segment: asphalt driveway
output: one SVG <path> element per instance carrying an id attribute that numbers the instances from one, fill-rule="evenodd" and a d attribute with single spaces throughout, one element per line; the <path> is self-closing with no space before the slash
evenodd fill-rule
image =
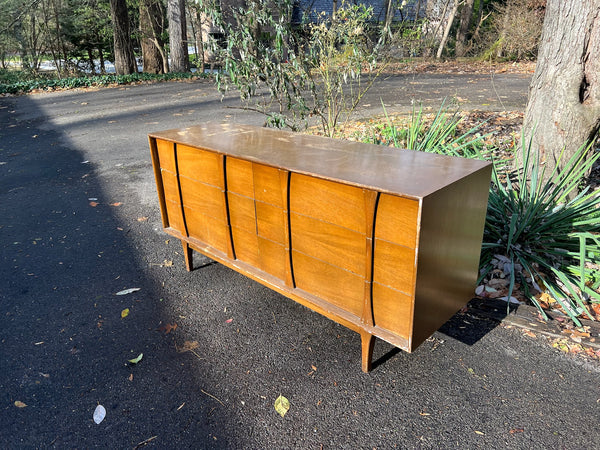
<path id="1" fill-rule="evenodd" d="M 146 133 L 211 120 L 262 124 L 262 117 L 236 109 L 236 98 L 221 100 L 207 80 L 0 98 L 0 442 L 3 448 L 329 448 L 600 448 L 597 418 L 600 402 L 600 366 L 556 351 L 543 340 L 472 314 L 458 314 L 412 355 L 377 340 L 374 371 L 366 375 L 360 371 L 360 336 L 206 258 L 195 256 L 197 271 L 186 273 L 180 244 L 162 232 Z M 386 79 L 360 111 L 366 115 L 377 112 L 377 93 L 386 92 L 385 104 L 394 109 L 410 108 L 412 100 L 438 106 L 446 95 L 464 98 L 464 108 L 523 109 L 526 99 L 527 77 L 507 74 L 500 77 L 461 75 Z M 272 407 L 280 393 L 289 399 L 292 407 L 283 419 Z M 106 418 L 98 425 L 91 418 L 98 403 L 106 407 Z M 131 287 L 140 289 L 125 295 L 115 294 Z M 127 362 L 142 354 L 137 365 Z"/>

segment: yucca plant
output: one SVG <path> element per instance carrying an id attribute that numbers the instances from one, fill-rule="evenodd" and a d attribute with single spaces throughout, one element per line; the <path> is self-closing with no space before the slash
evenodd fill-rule
<path id="1" fill-rule="evenodd" d="M 545 312 L 529 287 L 541 292 L 545 292 L 556 300 L 577 326 L 582 326 L 577 316 L 586 316 L 593 319 L 587 308 L 587 301 L 600 301 L 600 296 L 595 290 L 598 286 L 598 271 L 594 264 L 600 255 L 600 216 L 598 208 L 600 195 L 588 186 L 581 189 L 584 180 L 600 154 L 589 157 L 591 146 L 583 146 L 563 165 L 564 155 L 560 155 L 557 167 L 564 165 L 562 170 L 555 170 L 547 177 L 538 154 L 532 150 L 531 141 L 522 140 L 523 167 L 517 171 L 510 171 L 506 165 L 495 164 L 487 211 L 481 262 L 481 279 L 495 266 L 491 263 L 494 258 L 507 261 L 506 270 L 509 281 L 508 299 L 513 294 L 515 283 L 519 282 L 524 292 L 546 318 Z"/>

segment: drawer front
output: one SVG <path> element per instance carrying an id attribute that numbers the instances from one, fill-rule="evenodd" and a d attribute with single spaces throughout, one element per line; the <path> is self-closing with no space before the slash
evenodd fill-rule
<path id="1" fill-rule="evenodd" d="M 184 210 L 188 232 L 190 237 L 197 239 L 224 253 L 228 252 L 230 238 L 229 233 L 229 228 L 226 223 L 216 220 L 197 211 L 184 206 Z"/>
<path id="2" fill-rule="evenodd" d="M 284 209 L 287 201 L 284 194 L 287 187 L 287 176 L 287 172 L 271 167 L 258 164 L 253 164 L 253 172 L 254 198 L 258 201 L 272 205 Z"/>
<path id="3" fill-rule="evenodd" d="M 235 193 L 249 198 L 254 199 L 254 186 L 253 165 L 251 162 L 229 157 L 226 160 L 226 168 L 227 188 L 228 192 Z"/>
<path id="4" fill-rule="evenodd" d="M 355 231 L 294 213 L 290 213 L 292 236 L 291 242 L 293 249 L 312 257 L 352 272 L 365 278 L 366 264 L 366 240 L 365 236 Z"/>
<path id="5" fill-rule="evenodd" d="M 174 155 L 174 143 L 158 139 L 156 142 L 159 160 L 159 164 L 161 169 L 166 170 L 174 174 L 176 173 L 176 165 Z"/>
<path id="6" fill-rule="evenodd" d="M 414 278 L 416 262 L 415 250 L 394 244 L 381 240 L 375 240 L 373 270 L 373 281 L 400 291 L 411 296 L 414 292 Z"/>
<path id="7" fill-rule="evenodd" d="M 217 153 L 190 147 L 181 144 L 177 146 L 177 154 L 178 168 L 180 176 L 214 186 L 224 190 L 224 169 L 221 155 Z"/>
<path id="8" fill-rule="evenodd" d="M 275 206 L 257 201 L 255 202 L 255 206 L 257 225 L 257 232 L 259 236 L 273 241 L 283 245 L 287 239 L 287 216 L 283 209 Z"/>
<path id="9" fill-rule="evenodd" d="M 286 207 L 287 197 L 287 172 L 267 166 L 229 157 L 226 161 L 227 195 L 234 250 L 236 258 L 283 280 L 287 280 L 286 271 L 289 266 L 289 257 L 286 248 L 288 239 Z"/>
<path id="10" fill-rule="evenodd" d="M 265 272 L 270 274 L 282 280 L 286 280 L 286 271 L 289 264 L 289 254 L 283 245 L 264 238 L 258 237 L 259 255 L 259 268 Z"/>
<path id="11" fill-rule="evenodd" d="M 408 340 L 410 338 L 411 332 L 413 313 L 413 304 L 412 297 L 394 289 L 374 282 L 372 287 L 373 297 L 373 309 L 374 321 L 377 326 L 383 328 Z"/>
<path id="12" fill-rule="evenodd" d="M 227 223 L 225 201 L 225 195 L 224 191 L 216 187 L 199 182 L 191 180 L 185 177 L 180 177 L 180 182 L 182 198 L 183 203 L 187 209 L 193 210 L 215 219 L 220 223 Z"/>
<path id="13" fill-rule="evenodd" d="M 255 203 L 253 199 L 233 193 L 228 193 L 229 213 L 230 221 L 232 228 L 240 229 L 250 233 L 257 234 L 256 214 Z"/>
<path id="14" fill-rule="evenodd" d="M 364 235 L 367 229 L 367 221 L 372 221 L 372 217 L 367 218 L 365 211 L 365 195 L 363 189 L 334 182 L 294 173 L 291 177 L 290 194 L 290 211 L 355 231 Z"/>
<path id="15" fill-rule="evenodd" d="M 255 232 L 249 232 L 241 228 L 234 227 L 232 226 L 231 231 L 234 244 L 235 258 L 251 265 L 255 267 L 260 267 L 259 246 L 258 241 L 258 237 Z"/>
<path id="16" fill-rule="evenodd" d="M 418 221 L 419 201 L 386 194 L 381 194 L 378 206 L 375 233 L 375 238 L 384 240 L 414 249 L 417 247 L 417 225 Z"/>
<path id="17" fill-rule="evenodd" d="M 364 278 L 343 269 L 310 257 L 299 252 L 292 251 L 295 282 L 297 287 L 321 298 L 357 316 L 361 315 L 363 306 L 364 288 Z"/>

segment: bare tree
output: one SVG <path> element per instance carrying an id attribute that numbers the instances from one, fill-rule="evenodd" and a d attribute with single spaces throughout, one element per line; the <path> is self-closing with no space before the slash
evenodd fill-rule
<path id="1" fill-rule="evenodd" d="M 548 0 L 540 45 L 536 70 L 531 82 L 523 129 L 524 137 L 532 136 L 534 149 L 539 149 L 541 159 L 546 165 L 546 175 L 550 174 L 562 149 L 568 158 L 580 147 L 597 137 L 600 126 L 600 0 Z"/>
<path id="2" fill-rule="evenodd" d="M 446 45 L 450 31 L 458 10 L 459 4 L 459 0 L 454 0 L 452 9 L 448 18 L 444 32 L 440 43 L 437 51 L 436 58 L 441 58 L 443 50 Z M 443 15 L 442 18 L 443 21 Z"/>
<path id="3" fill-rule="evenodd" d="M 139 5 L 140 23 L 141 38 L 140 40 L 143 59 L 143 71 L 149 73 L 164 73 L 168 72 L 168 60 L 161 35 L 165 27 L 163 19 L 164 15 L 161 2 L 157 0 L 141 0 Z"/>
<path id="4" fill-rule="evenodd" d="M 118 75 L 137 73 L 137 65 L 134 54 L 129 24 L 129 19 L 126 0 L 110 0 L 111 16 L 113 26 L 115 65 L 115 70 Z"/>
<path id="5" fill-rule="evenodd" d="M 169 26 L 169 38 L 171 62 L 170 70 L 173 72 L 186 72 L 190 71 L 187 44 L 186 15 L 185 0 L 167 0 L 167 10 Z"/>

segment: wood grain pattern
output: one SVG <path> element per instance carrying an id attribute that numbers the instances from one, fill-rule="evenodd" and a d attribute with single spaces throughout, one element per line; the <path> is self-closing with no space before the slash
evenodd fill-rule
<path id="1" fill-rule="evenodd" d="M 176 173 L 176 165 L 174 155 L 174 143 L 162 140 L 155 140 L 159 159 L 160 168 L 168 171 L 174 174 Z"/>
<path id="2" fill-rule="evenodd" d="M 337 306 L 342 308 L 360 318 L 363 306 L 363 296 L 364 278 L 343 269 L 310 257 L 302 253 L 292 250 L 292 256 L 296 286 L 303 290 L 326 300 Z"/>
<path id="3" fill-rule="evenodd" d="M 189 236 L 205 243 L 227 254 L 231 254 L 230 243 L 230 235 L 229 228 L 226 222 L 217 221 L 213 218 L 201 213 L 198 210 L 189 208 L 184 203 L 184 212 Z"/>
<path id="4" fill-rule="evenodd" d="M 229 192 L 231 192 L 254 199 L 254 183 L 253 166 L 251 162 L 242 160 L 236 158 L 228 157 L 226 160 L 227 188 Z"/>
<path id="5" fill-rule="evenodd" d="M 256 212 L 255 203 L 253 199 L 230 192 L 228 193 L 229 211 L 230 222 L 232 227 L 238 228 L 250 233 L 257 234 Z"/>
<path id="6" fill-rule="evenodd" d="M 291 177 L 290 196 L 290 211 L 356 231 L 362 234 L 366 234 L 366 220 L 364 205 L 364 195 L 362 189 L 355 187 L 294 173 Z"/>
<path id="7" fill-rule="evenodd" d="M 211 217 L 222 223 L 227 223 L 227 218 L 225 212 L 225 202 L 224 191 L 219 188 L 195 181 L 189 179 L 184 177 L 179 178 L 181 189 L 182 201 L 187 208 L 201 213 L 206 216 Z"/>
<path id="8" fill-rule="evenodd" d="M 280 177 L 280 172 L 287 173 L 275 168 L 253 163 L 253 174 L 255 198 L 258 201 L 274 205 L 280 208 L 284 208 L 286 199 L 282 195 L 282 181 L 288 182 Z"/>
<path id="9" fill-rule="evenodd" d="M 294 250 L 301 252 L 316 259 L 327 262 L 335 266 L 351 271 L 364 279 L 366 273 L 365 236 L 355 231 L 291 212 L 292 245 Z"/>
<path id="10" fill-rule="evenodd" d="M 174 202 L 181 203 L 179 189 L 178 180 L 176 174 L 170 172 L 165 170 L 161 170 L 161 175 L 164 191 L 165 199 Z"/>
<path id="11" fill-rule="evenodd" d="M 258 237 L 260 263 L 258 267 L 265 272 L 285 281 L 287 276 L 288 262 L 289 260 L 288 253 L 283 245 L 260 237 Z"/>
<path id="12" fill-rule="evenodd" d="M 373 309 L 375 325 L 407 339 L 410 339 L 411 334 L 413 305 L 412 297 L 392 288 L 374 282 L 372 287 L 373 291 Z"/>
<path id="13" fill-rule="evenodd" d="M 261 267 L 260 261 L 258 237 L 255 232 L 248 232 L 247 230 L 235 227 L 232 227 L 233 244 L 236 258 L 256 267 Z"/>
<path id="14" fill-rule="evenodd" d="M 382 194 L 379 201 L 375 233 L 376 238 L 381 239 L 411 248 L 416 248 L 417 244 L 419 201 L 417 201 L 387 194 Z"/>
<path id="15" fill-rule="evenodd" d="M 185 225 L 183 221 L 182 211 L 181 207 L 181 203 L 168 200 L 164 203 L 167 210 L 167 217 L 168 227 L 172 228 L 180 233 L 185 236 L 186 232 Z"/>
<path id="16" fill-rule="evenodd" d="M 177 160 L 180 176 L 224 189 L 224 172 L 222 164 L 222 155 L 212 152 L 202 150 L 184 145 L 179 144 L 177 147 Z"/>
<path id="17" fill-rule="evenodd" d="M 287 239 L 286 226 L 287 216 L 282 208 L 265 203 L 257 201 L 256 200 L 255 205 L 257 225 L 257 232 L 262 237 L 284 245 Z"/>
<path id="18" fill-rule="evenodd" d="M 374 258 L 373 281 L 393 288 L 410 295 L 414 295 L 414 278 L 416 266 L 415 251 L 412 249 L 390 243 L 382 240 L 376 239 L 374 249 Z"/>

